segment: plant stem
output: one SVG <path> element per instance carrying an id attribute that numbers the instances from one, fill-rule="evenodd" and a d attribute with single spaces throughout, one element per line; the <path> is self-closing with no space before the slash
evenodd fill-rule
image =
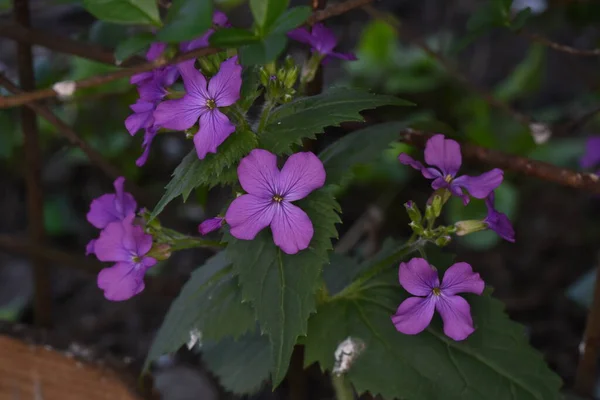
<path id="1" fill-rule="evenodd" d="M 338 375 L 334 373 L 331 378 L 332 383 L 335 393 L 337 400 L 354 400 L 355 396 L 354 395 L 354 391 L 350 384 L 345 380 L 343 374 Z"/>
<path id="2" fill-rule="evenodd" d="M 267 100 L 264 105 L 263 108 L 260 119 L 257 131 L 258 134 L 261 134 L 266 126 L 270 116 L 272 110 L 275 105 L 275 103 L 271 100 Z"/>

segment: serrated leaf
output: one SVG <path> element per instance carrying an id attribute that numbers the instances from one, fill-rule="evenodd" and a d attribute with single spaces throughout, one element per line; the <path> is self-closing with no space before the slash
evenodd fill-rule
<path id="1" fill-rule="evenodd" d="M 547 367 L 539 353 L 529 346 L 521 326 L 509 320 L 503 311 L 503 304 L 486 294 L 481 296 L 465 295 L 470 304 L 476 328 L 476 332 L 464 341 L 456 342 L 443 334 L 439 317 L 435 317 L 431 326 L 418 335 L 405 335 L 397 332 L 390 319 L 405 297 L 397 281 L 397 271 L 391 271 L 374 279 L 353 296 L 332 301 L 319 308 L 309 320 L 309 329 L 305 344 L 305 366 L 318 361 L 323 369 L 331 370 L 334 365 L 334 352 L 339 344 L 349 336 L 365 342 L 366 348 L 353 362 L 345 376 L 359 393 L 369 392 L 389 399 L 396 398 L 411 400 L 445 399 L 466 400 L 494 399 L 545 400 L 559 399 L 560 378 Z M 387 371 L 401 371 L 401 373 L 391 373 Z"/>
<path id="2" fill-rule="evenodd" d="M 213 0 L 173 0 L 167 14 L 164 27 L 157 33 L 157 38 L 162 41 L 167 42 L 179 42 L 194 39 L 207 32 L 212 25 L 213 7 Z"/>
<path id="3" fill-rule="evenodd" d="M 258 330 L 252 333 L 248 332 L 236 340 L 228 337 L 215 343 L 208 343 L 203 347 L 202 358 L 204 362 L 213 374 L 219 378 L 219 382 L 229 391 L 238 394 L 246 394 L 253 393 L 260 389 L 264 382 L 269 379 L 271 362 L 271 354 L 269 340 L 266 335 L 260 335 Z"/>
<path id="4" fill-rule="evenodd" d="M 115 50 L 115 59 L 118 65 L 123 62 L 123 61 L 148 47 L 151 43 L 155 41 L 156 39 L 153 34 L 145 32 L 131 37 L 120 43 Z"/>
<path id="5" fill-rule="evenodd" d="M 314 235 L 309 248 L 294 255 L 289 255 L 282 252 L 275 246 L 270 230 L 265 229 L 252 241 L 238 240 L 232 237 L 228 238 L 227 254 L 239 276 L 244 299 L 252 302 L 256 312 L 256 316 L 262 330 L 270 335 L 272 359 L 273 386 L 277 386 L 285 376 L 291 355 L 298 336 L 306 334 L 308 316 L 315 310 L 315 293 L 319 284 L 322 265 L 328 261 L 328 251 L 331 247 L 331 238 L 337 236 L 336 223 L 340 222 L 338 214 L 339 206 L 330 192 L 322 189 L 310 195 L 296 204 L 309 215 L 314 227 Z"/>
<path id="6" fill-rule="evenodd" d="M 145 24 L 160 25 L 161 23 L 156 0 L 84 0 L 83 5 L 87 11 L 99 19 L 109 22 L 127 24 Z"/>
<path id="7" fill-rule="evenodd" d="M 287 8 L 289 4 L 289 0 L 249 0 L 250 8 L 256 24 L 262 32 L 268 32 L 271 26 L 276 20 Z"/>
<path id="8" fill-rule="evenodd" d="M 225 29 L 221 29 L 215 32 L 209 39 L 211 46 L 222 48 L 234 48 L 256 42 L 260 39 L 255 34 L 247 30 L 239 28 L 229 28 Z"/>
<path id="9" fill-rule="evenodd" d="M 256 43 L 245 45 L 239 48 L 238 52 L 241 64 L 245 66 L 260 65 L 269 63 L 275 60 L 281 53 L 284 49 L 287 43 L 287 38 L 285 35 L 276 33 L 270 35 Z"/>
<path id="10" fill-rule="evenodd" d="M 391 122 L 377 125 L 355 131 L 345 136 L 333 143 L 320 153 L 319 156 L 325 167 L 327 176 L 327 183 L 339 184 L 346 176 L 352 173 L 352 169 L 355 165 L 362 164 L 367 164 L 376 161 L 389 146 L 393 142 L 397 141 L 402 131 L 409 124 L 405 122 Z"/>
<path id="11" fill-rule="evenodd" d="M 264 131 L 260 135 L 259 139 L 261 147 L 277 154 L 292 152 L 293 144 L 300 144 L 303 138 L 315 138 L 317 133 L 322 133 L 327 126 L 337 126 L 344 121 L 363 121 L 360 111 L 386 105 L 405 106 L 414 104 L 394 96 L 373 94 L 359 89 L 335 88 L 315 96 L 301 98 L 277 108 L 271 115 Z"/>
<path id="12" fill-rule="evenodd" d="M 182 161 L 174 171 L 172 180 L 167 184 L 165 193 L 154 208 L 150 218 L 153 219 L 161 213 L 165 206 L 178 196 L 182 195 L 185 202 L 193 189 L 200 186 L 212 187 L 236 182 L 237 176 L 235 164 L 256 147 L 257 142 L 256 135 L 250 131 L 235 132 L 220 146 L 216 154 L 210 153 L 202 160 L 198 159 L 196 151 L 192 150 Z"/>
<path id="13" fill-rule="evenodd" d="M 227 336 L 237 337 L 254 328 L 255 324 L 254 312 L 248 303 L 242 303 L 241 292 L 239 288 L 238 280 L 234 275 L 230 264 L 226 259 L 224 252 L 220 252 L 207 261 L 203 266 L 195 270 L 171 305 L 159 330 L 153 342 L 145 362 L 144 370 L 161 355 L 176 351 L 190 339 L 190 331 L 196 329 L 202 333 L 202 339 L 210 339 L 217 340 Z"/>
<path id="14" fill-rule="evenodd" d="M 299 6 L 287 10 L 281 15 L 276 19 L 271 28 L 270 33 L 273 34 L 277 34 L 286 33 L 295 28 L 303 24 L 308 18 L 311 14 L 312 11 L 310 7 L 306 6 Z"/>

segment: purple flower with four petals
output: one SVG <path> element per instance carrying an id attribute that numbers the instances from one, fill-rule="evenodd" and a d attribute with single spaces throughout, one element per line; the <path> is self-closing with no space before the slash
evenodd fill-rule
<path id="1" fill-rule="evenodd" d="M 326 175 L 322 162 L 312 152 L 302 152 L 291 155 L 281 170 L 277 169 L 277 156 L 263 149 L 255 149 L 247 156 L 241 160 L 238 170 L 240 184 L 247 193 L 236 198 L 231 204 L 226 214 L 225 220 L 231 227 L 230 233 L 236 238 L 244 240 L 252 240 L 261 230 L 270 225 L 275 244 L 288 254 L 294 254 L 308 247 L 314 232 L 312 222 L 304 211 L 291 203 L 306 197 L 313 191 L 324 186 Z"/>
<path id="2" fill-rule="evenodd" d="M 487 227 L 497 233 L 502 238 L 510 242 L 515 242 L 515 232 L 507 215 L 496 210 L 495 208 L 495 196 L 492 191 L 485 201 L 488 212 L 487 216 L 483 221 Z"/>
<path id="3" fill-rule="evenodd" d="M 224 222 L 224 218 L 222 217 L 216 217 L 205 220 L 201 223 L 198 228 L 201 235 L 205 235 L 216 230 L 220 229 Z"/>
<path id="4" fill-rule="evenodd" d="M 425 178 L 429 179 L 433 179 L 432 188 L 436 190 L 444 188 L 447 189 L 454 195 L 462 198 L 465 205 L 469 203 L 470 199 L 468 194 L 464 193 L 463 189 L 467 190 L 472 197 L 479 199 L 484 199 L 495 189 L 500 185 L 503 179 L 503 171 L 497 168 L 475 177 L 465 175 L 456 177 L 462 163 L 462 158 L 460 146 L 456 141 L 449 139 L 445 139 L 444 135 L 438 134 L 430 138 L 427 142 L 425 150 L 425 162 L 432 167 L 426 167 L 420 162 L 415 160 L 407 154 L 403 153 L 399 155 L 399 161 L 403 164 L 408 165 L 420 171 Z"/>
<path id="5" fill-rule="evenodd" d="M 445 272 L 441 285 L 440 283 L 437 270 L 422 258 L 413 258 L 407 263 L 401 263 L 399 269 L 399 280 L 404 289 L 411 294 L 418 297 L 409 297 L 400 304 L 396 313 L 392 317 L 392 321 L 399 332 L 411 335 L 417 334 L 424 330 L 430 323 L 436 309 L 443 320 L 444 332 L 447 336 L 457 341 L 466 339 L 474 330 L 469 303 L 464 299 L 456 294 L 461 293 L 473 293 L 481 295 L 484 289 L 485 285 L 479 274 L 473 272 L 472 267 L 464 262 L 455 263 Z"/>
<path id="6" fill-rule="evenodd" d="M 119 177 L 114 182 L 115 193 L 103 195 L 98 198 L 93 200 L 90 206 L 90 210 L 87 215 L 88 222 L 98 229 L 103 229 L 112 222 L 124 220 L 129 214 L 135 213 L 137 207 L 137 203 L 132 195 L 124 191 L 124 187 L 125 177 Z"/>
<path id="7" fill-rule="evenodd" d="M 289 32 L 288 35 L 293 40 L 310 45 L 313 50 L 324 57 L 323 62 L 324 64 L 328 62 L 331 57 L 352 61 L 357 59 L 353 53 L 341 53 L 333 51 L 337 44 L 337 40 L 333 32 L 320 23 L 316 23 L 312 28 L 312 32 L 305 28 L 297 28 Z"/>
<path id="8" fill-rule="evenodd" d="M 114 266 L 101 270 L 97 279 L 98 287 L 104 291 L 104 295 L 108 300 L 117 301 L 126 300 L 141 292 L 144 288 L 144 276 L 146 271 L 156 264 L 157 260 L 146 255 L 152 247 L 153 237 L 149 234 L 145 234 L 143 228 L 133 224 L 134 216 L 133 212 L 121 221 L 110 223 L 101 233 L 94 246 L 95 254 L 100 261 L 106 261 L 117 262 Z"/>
<path id="9" fill-rule="evenodd" d="M 226 115 L 221 112 L 219 108 L 233 105 L 239 98 L 242 81 L 241 76 L 242 68 L 237 62 L 237 56 L 223 62 L 218 73 L 210 79 L 207 85 L 206 79 L 194 66 L 194 60 L 187 61 L 178 65 L 183 78 L 186 94 L 180 99 L 166 101 L 158 105 L 154 114 L 155 124 L 165 128 L 183 131 L 190 128 L 199 120 L 200 124 L 198 132 L 194 136 L 194 143 L 199 158 L 204 159 L 208 153 L 216 153 L 218 147 L 229 135 L 235 131 L 235 127 Z"/>

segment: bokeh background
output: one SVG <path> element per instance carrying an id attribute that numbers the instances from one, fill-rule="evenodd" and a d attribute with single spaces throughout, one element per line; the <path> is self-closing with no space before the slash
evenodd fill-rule
<path id="1" fill-rule="evenodd" d="M 600 119 L 594 117 L 575 123 L 600 105 L 600 57 L 577 57 L 550 49 L 517 32 L 501 28 L 479 29 L 473 18 L 485 2 L 477 0 L 381 0 L 373 4 L 382 14 L 357 10 L 326 21 L 339 37 L 341 49 L 356 52 L 359 62 L 330 62 L 324 70 L 324 86 L 351 85 L 400 96 L 419 105 L 396 116 L 384 110 L 364 114 L 373 119 L 416 118 L 424 130 L 446 133 L 482 145 L 578 170 L 587 137 L 600 133 Z M 585 319 L 592 292 L 600 238 L 600 199 L 590 194 L 508 173 L 496 196 L 497 207 L 515 221 L 517 243 L 505 243 L 489 232 L 461 238 L 450 245 L 460 259 L 471 263 L 504 303 L 510 316 L 525 325 L 530 340 L 569 387 L 573 384 Z M 177 253 L 150 271 L 159 283 L 127 303 L 106 302 L 83 262 L 80 269 L 51 262 L 53 333 L 65 343 L 79 343 L 99 358 L 109 355 L 130 360 L 133 370 L 140 368 L 155 333 L 182 282 L 212 254 L 207 250 L 189 250 Z M 79 92 L 67 101 L 49 100 L 52 110 L 71 125 L 77 133 L 150 194 L 151 201 L 157 202 L 176 165 L 191 148 L 191 141 L 176 133 L 158 136 L 147 164 L 141 169 L 133 163 L 140 153 L 141 137 L 130 137 L 122 124 L 138 94 L 127 79 Z M 368 256 L 389 236 L 401 238 L 409 234 L 403 203 L 411 199 L 423 204 L 429 193 L 428 183 L 395 160 L 400 151 L 418 152 L 400 143 L 387 151 L 375 165 L 357 167 L 354 178 L 337 192 L 344 211 L 340 233 L 352 252 Z M 82 257 L 86 243 L 98 233 L 85 219 L 90 200 L 112 190 L 112 182 L 76 148 L 69 145 L 50 124 L 40 118 L 45 224 L 49 245 Z M 530 6 L 533 12 L 526 29 L 580 49 L 600 46 L 600 2 L 581 0 L 514 0 L 514 12 Z M 27 235 L 23 143 L 17 108 L 0 110 L 0 233 L 20 237 Z M 97 21 L 84 11 L 77 0 L 32 0 L 32 26 L 112 48 L 134 32 L 129 28 Z M 156 389 L 166 400 L 237 398 L 221 389 L 198 355 L 182 349 L 176 356 L 162 358 L 153 368 Z M 33 273 L 28 259 L 6 244 L 0 246 L 0 320 L 32 324 Z M 167 207 L 160 218 L 163 225 L 194 235 L 200 222 L 220 211 L 228 191 L 197 189 L 185 204 L 178 198 Z M 48 87 L 57 81 L 74 80 L 109 72 L 112 67 L 34 47 L 37 87 Z M 484 203 L 475 201 L 465 208 L 453 199 L 443 214 L 446 222 L 484 217 Z M 17 81 L 15 42 L 0 37 L 0 67 L 12 81 Z M 234 25 L 247 26 L 251 22 L 246 6 L 237 0 L 217 0 Z M 316 371 L 309 371 L 309 399 L 328 398 L 332 391 Z M 549 126 L 550 138 L 534 138 L 514 115 L 524 115 Z M 416 45 L 421 40 L 449 61 L 467 84 Z M 316 152 L 353 127 L 347 126 L 330 130 L 313 145 Z M 268 386 L 250 399 L 289 399 L 286 384 L 273 393 Z M 491 106 L 473 87 L 482 88 L 510 107 L 514 113 Z M 10 1 L 0 0 L 0 25 L 11 20 Z M 292 44 L 289 51 L 300 63 L 306 55 L 306 48 Z M 466 163 L 465 168 L 483 172 L 488 167 Z"/>

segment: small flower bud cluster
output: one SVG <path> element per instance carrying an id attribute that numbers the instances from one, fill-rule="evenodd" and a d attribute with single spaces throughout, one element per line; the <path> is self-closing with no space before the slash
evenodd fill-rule
<path id="1" fill-rule="evenodd" d="M 290 56 L 288 56 L 284 61 L 283 66 L 277 69 L 274 62 L 266 65 L 260 68 L 259 73 L 261 83 L 266 89 L 266 94 L 268 101 L 275 103 L 286 103 L 292 100 L 297 91 L 294 88 L 299 75 L 299 70 Z"/>

